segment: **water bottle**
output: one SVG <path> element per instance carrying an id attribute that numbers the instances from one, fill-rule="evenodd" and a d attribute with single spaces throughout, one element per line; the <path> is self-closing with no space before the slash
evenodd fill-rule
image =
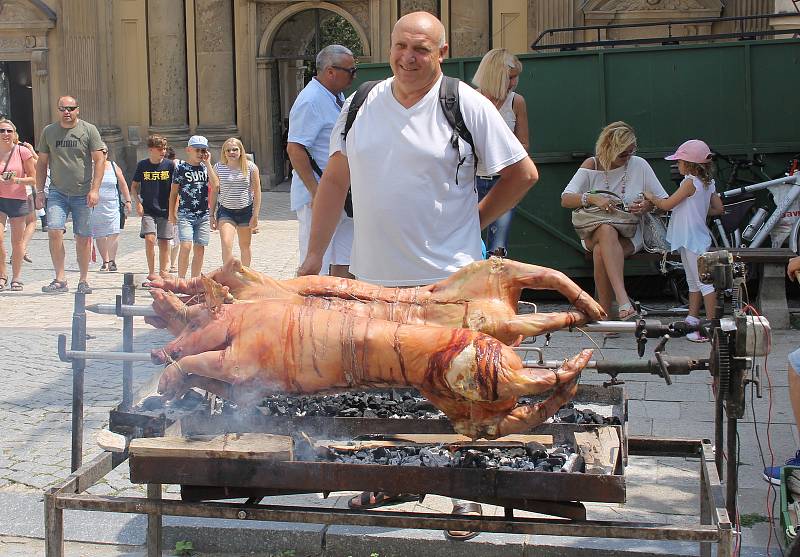
<path id="1" fill-rule="evenodd" d="M 769 213 L 764 208 L 758 208 L 756 212 L 750 220 L 742 233 L 742 240 L 745 242 L 750 242 L 756 234 L 759 229 L 765 221 Z"/>

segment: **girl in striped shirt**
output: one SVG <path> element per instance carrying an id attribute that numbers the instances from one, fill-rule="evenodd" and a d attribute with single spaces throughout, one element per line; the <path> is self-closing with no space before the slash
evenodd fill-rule
<path id="1" fill-rule="evenodd" d="M 237 234 L 242 264 L 246 266 L 251 265 L 251 233 L 258 225 L 258 217 L 261 200 L 261 193 L 259 171 L 256 165 L 247 159 L 242 142 L 236 138 L 229 138 L 223 143 L 220 161 L 213 165 L 219 179 L 218 206 L 216 219 L 221 241 L 223 264 L 227 263 L 233 256 L 233 237 Z"/>

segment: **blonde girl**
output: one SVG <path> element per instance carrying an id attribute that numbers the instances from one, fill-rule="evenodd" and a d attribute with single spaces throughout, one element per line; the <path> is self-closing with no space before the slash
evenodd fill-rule
<path id="1" fill-rule="evenodd" d="M 700 140 L 693 139 L 685 142 L 671 155 L 665 160 L 678 161 L 678 170 L 685 177 L 676 192 L 665 199 L 654 198 L 649 192 L 645 193 L 646 198 L 661 210 L 672 212 L 667 232 L 667 238 L 673 251 L 680 251 L 689 289 L 689 314 L 686 319 L 686 323 L 694 325 L 699 324 L 699 314 L 701 303 L 705 305 L 706 316 L 709 320 L 714 318 L 716 299 L 713 285 L 700 283 L 697 265 L 698 256 L 707 251 L 711 244 L 711 236 L 706 223 L 706 216 L 722 214 L 723 208 L 721 200 L 715 189 L 715 183 L 713 177 L 713 164 L 710 159 L 711 151 L 706 143 Z M 686 336 L 691 342 L 704 342 L 708 340 L 700 332 L 693 332 Z"/>
<path id="2" fill-rule="evenodd" d="M 219 179 L 218 206 L 216 213 L 216 226 L 220 233 L 223 264 L 229 261 L 233 256 L 233 238 L 237 235 L 242 263 L 247 266 L 251 266 L 251 242 L 252 232 L 258 225 L 258 217 L 261 201 L 261 193 L 259 171 L 256 165 L 247 159 L 244 146 L 238 138 L 229 138 L 223 144 L 219 163 L 214 164 L 214 169 Z"/>

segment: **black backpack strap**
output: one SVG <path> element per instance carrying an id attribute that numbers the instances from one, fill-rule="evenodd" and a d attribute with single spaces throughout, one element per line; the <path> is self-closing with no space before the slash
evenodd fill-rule
<path id="1" fill-rule="evenodd" d="M 453 131 L 450 142 L 453 147 L 457 149 L 459 137 L 469 144 L 473 152 L 477 168 L 477 155 L 474 144 L 473 138 L 464 121 L 462 113 L 460 109 L 459 90 L 460 79 L 455 78 L 444 75 L 440 84 L 439 95 L 439 99 L 445 116 Z"/>
<path id="2" fill-rule="evenodd" d="M 354 95 L 349 106 L 344 129 L 342 133 L 343 140 L 346 139 L 347 135 L 353 124 L 359 110 L 371 90 L 379 83 L 384 80 L 374 80 L 372 81 L 367 81 L 361 84 Z"/>

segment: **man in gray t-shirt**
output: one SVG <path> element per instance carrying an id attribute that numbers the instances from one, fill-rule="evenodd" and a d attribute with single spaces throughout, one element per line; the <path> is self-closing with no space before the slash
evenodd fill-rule
<path id="1" fill-rule="evenodd" d="M 50 284 L 41 288 L 44 293 L 60 293 L 69 291 L 65 275 L 65 253 L 63 241 L 67 217 L 71 212 L 80 276 L 77 291 L 90 295 L 91 289 L 87 281 L 88 269 L 92 243 L 90 222 L 91 210 L 98 202 L 100 187 L 105 168 L 104 145 L 96 126 L 79 119 L 80 110 L 76 98 L 65 96 L 58 99 L 59 122 L 50 124 L 43 130 L 39 144 L 39 158 L 37 162 L 36 208 L 44 207 L 44 186 L 49 166 L 50 184 L 47 200 L 47 220 L 50 251 L 56 277 Z"/>

